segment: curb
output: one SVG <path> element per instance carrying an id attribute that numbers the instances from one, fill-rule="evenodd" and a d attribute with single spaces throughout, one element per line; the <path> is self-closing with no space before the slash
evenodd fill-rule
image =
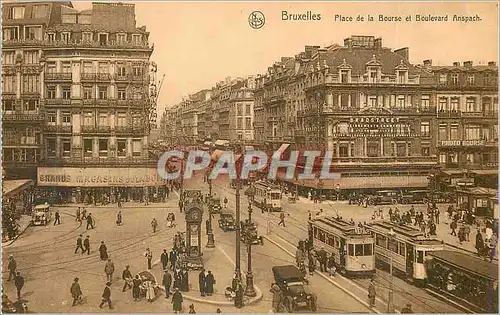
<path id="1" fill-rule="evenodd" d="M 362 300 L 347 289 L 332 281 L 332 280 L 316 270 L 315 273 L 316 273 L 320 275 L 325 279 L 344 292 L 353 298 L 371 311 L 373 311 L 378 314 L 383 313 L 374 308 L 370 307 L 366 302 Z M 289 255 L 293 257 L 295 256 L 291 253 L 291 252 L 275 241 L 271 239 L 266 235 L 262 236 Z"/>

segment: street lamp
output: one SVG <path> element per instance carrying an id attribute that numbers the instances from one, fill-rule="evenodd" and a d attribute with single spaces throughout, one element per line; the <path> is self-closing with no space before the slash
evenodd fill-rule
<path id="1" fill-rule="evenodd" d="M 394 313 L 394 304 L 393 300 L 394 288 L 393 265 L 393 254 L 392 247 L 388 246 L 390 258 L 390 281 L 389 292 L 387 308 L 387 313 Z M 394 245 L 394 242 L 390 242 L 395 240 L 396 235 L 393 229 L 391 227 L 391 229 L 388 233 L 388 240 L 390 244 Z"/>
<path id="2" fill-rule="evenodd" d="M 237 288 L 239 288 L 241 284 L 241 259 L 240 255 L 241 237 L 241 230 L 240 207 L 240 163 L 241 165 L 239 158 L 235 163 L 236 165 L 236 191 L 235 195 L 236 199 L 236 216 L 235 220 L 236 222 L 235 235 L 236 239 L 235 258 L 235 275 L 238 284 Z M 235 307 L 241 308 L 243 304 L 242 295 L 237 293 L 234 302 Z"/>
<path id="3" fill-rule="evenodd" d="M 253 275 L 251 261 L 251 256 L 252 240 L 250 236 L 250 235 L 247 235 L 246 239 L 247 243 L 247 251 L 248 255 L 247 260 L 247 267 L 246 284 L 245 295 L 251 297 L 255 297 L 256 293 L 254 287 Z M 251 200 L 248 207 L 248 223 L 247 232 L 248 234 L 250 233 L 250 229 L 252 226 L 251 215 L 252 213 Z"/>
<path id="4" fill-rule="evenodd" d="M 206 247 L 209 248 L 213 248 L 215 247 L 213 230 L 212 229 L 212 210 L 210 206 L 209 207 L 208 215 L 209 217 L 206 224 L 208 225 L 206 226 L 207 232 L 207 243 Z M 212 190 L 212 186 L 211 179 L 207 179 L 208 184 L 209 188 L 209 195 L 211 201 Z"/>

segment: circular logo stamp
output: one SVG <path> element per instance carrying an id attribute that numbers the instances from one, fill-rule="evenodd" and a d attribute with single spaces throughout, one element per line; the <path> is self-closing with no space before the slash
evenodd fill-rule
<path id="1" fill-rule="evenodd" d="M 258 29 L 262 28 L 265 24 L 265 17 L 263 13 L 259 11 L 254 11 L 249 15 L 248 19 L 249 25 L 254 29 Z"/>

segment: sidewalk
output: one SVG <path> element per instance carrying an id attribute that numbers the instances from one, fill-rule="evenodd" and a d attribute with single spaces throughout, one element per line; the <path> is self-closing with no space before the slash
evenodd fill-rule
<path id="1" fill-rule="evenodd" d="M 14 239 L 3 241 L 3 237 L 2 240 L 2 244 L 3 246 L 12 244 L 13 243 L 24 233 L 31 224 L 32 217 L 27 215 L 21 215 L 21 217 L 18 222 L 19 226 L 19 233 Z"/>

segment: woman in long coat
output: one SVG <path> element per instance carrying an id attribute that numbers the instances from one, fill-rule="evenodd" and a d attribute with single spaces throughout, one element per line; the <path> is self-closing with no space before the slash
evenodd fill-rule
<path id="1" fill-rule="evenodd" d="M 132 293 L 134 301 L 138 301 L 140 298 L 140 287 L 142 283 L 141 278 L 140 280 L 139 275 L 136 275 L 134 280 L 133 281 Z"/>
<path id="2" fill-rule="evenodd" d="M 276 313 L 280 311 L 281 300 L 282 298 L 282 293 L 278 285 L 274 283 L 274 284 L 271 285 L 271 287 L 270 291 L 273 295 L 272 303 L 273 311 L 274 312 Z"/>
<path id="3" fill-rule="evenodd" d="M 174 294 L 173 294 L 171 303 L 173 304 L 173 310 L 176 314 L 182 311 L 182 305 L 183 299 L 182 294 L 180 293 L 178 288 L 176 288 Z"/>
<path id="4" fill-rule="evenodd" d="M 148 280 L 145 283 L 146 297 L 147 301 L 151 303 L 152 303 L 155 297 L 154 287 L 154 283 L 152 281 Z"/>
<path id="5" fill-rule="evenodd" d="M 210 296 L 214 293 L 214 288 L 215 280 L 213 275 L 210 270 L 208 273 L 205 279 L 205 287 L 206 293 L 209 297 Z"/>
<path id="6" fill-rule="evenodd" d="M 180 289 L 182 280 L 182 274 L 179 268 L 174 271 L 174 281 L 173 286 L 174 290 L 176 288 Z"/>
<path id="7" fill-rule="evenodd" d="M 186 292 L 190 291 L 189 290 L 189 277 L 188 270 L 186 269 L 181 269 L 181 291 Z"/>
<path id="8" fill-rule="evenodd" d="M 102 260 L 106 260 L 108 259 L 107 248 L 105 244 L 104 245 L 104 241 L 102 241 L 100 247 L 99 246 L 100 258 Z"/>

